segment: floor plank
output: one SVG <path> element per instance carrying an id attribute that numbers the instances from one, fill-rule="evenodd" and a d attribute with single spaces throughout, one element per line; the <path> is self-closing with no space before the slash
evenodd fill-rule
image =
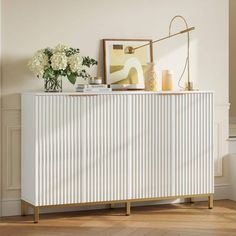
<path id="1" fill-rule="evenodd" d="M 32 216 L 20 217 L 6 217 L 0 219 L 0 236 L 76 236 L 74 235 L 84 236 L 171 236 L 236 236 L 236 202 L 226 200 L 224 201 L 214 201 L 214 209 L 208 210 L 206 202 L 198 202 L 194 204 L 185 204 L 163 205 L 139 207 L 132 207 L 130 216 L 124 216 L 124 209 L 114 209 L 90 211 L 47 214 L 41 214 L 39 224 L 32 223 Z"/>

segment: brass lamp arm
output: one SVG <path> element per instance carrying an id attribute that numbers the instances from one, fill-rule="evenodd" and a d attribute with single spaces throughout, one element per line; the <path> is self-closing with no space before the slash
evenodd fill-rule
<path id="1" fill-rule="evenodd" d="M 177 33 L 169 35 L 165 37 L 155 40 L 150 43 L 145 44 L 134 48 L 131 49 L 134 50 L 134 51 L 138 49 L 149 45 L 152 44 L 168 39 L 181 34 L 187 33 L 193 30 L 195 30 L 195 27 L 190 27 L 192 28 L 188 28 Z"/>

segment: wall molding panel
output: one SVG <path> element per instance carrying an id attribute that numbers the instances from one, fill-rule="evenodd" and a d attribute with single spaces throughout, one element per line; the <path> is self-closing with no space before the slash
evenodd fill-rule
<path id="1" fill-rule="evenodd" d="M 215 113 L 214 118 L 215 116 L 214 123 L 214 150 L 215 170 L 215 177 L 219 177 L 223 176 L 223 167 L 222 169 L 223 163 L 223 157 L 225 157 L 229 152 L 228 143 L 229 131 L 228 116 L 230 104 L 226 104 L 222 105 L 216 105 L 215 108 Z"/>
<path id="2" fill-rule="evenodd" d="M 21 189 L 20 178 L 20 168 L 19 170 L 20 162 L 20 148 L 21 142 L 20 138 L 21 134 L 20 133 L 21 129 L 20 126 L 8 126 L 7 129 L 7 190 L 19 190 Z"/>
<path id="3" fill-rule="evenodd" d="M 21 123 L 20 125 L 21 120 L 20 116 L 22 112 L 18 109 L 2 109 L 2 147 L 1 151 L 2 157 L 2 198 L 6 200 L 7 199 L 17 199 L 20 197 L 21 189 L 20 174 L 21 174 L 20 170 L 21 162 Z M 3 214 L 5 214 L 5 209 L 3 205 Z"/>

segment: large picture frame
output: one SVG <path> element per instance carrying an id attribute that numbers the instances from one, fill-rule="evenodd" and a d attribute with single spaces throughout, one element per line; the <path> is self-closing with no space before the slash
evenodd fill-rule
<path id="1" fill-rule="evenodd" d="M 152 39 L 103 39 L 104 59 L 104 67 L 105 81 L 111 88 L 116 89 L 145 89 L 145 73 L 147 69 L 149 63 L 153 62 L 153 54 Z M 146 46 L 135 50 L 133 54 L 128 54 L 124 52 L 127 47 L 132 47 L 134 48 L 145 44 L 149 44 Z"/>

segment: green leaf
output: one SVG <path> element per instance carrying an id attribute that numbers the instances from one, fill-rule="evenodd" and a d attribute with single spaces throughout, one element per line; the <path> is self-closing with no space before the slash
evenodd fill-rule
<path id="1" fill-rule="evenodd" d="M 75 54 L 79 53 L 81 51 L 77 48 L 68 48 L 70 49 L 66 50 L 66 56 L 68 57 Z"/>
<path id="2" fill-rule="evenodd" d="M 76 81 L 76 74 L 72 73 L 69 75 L 67 75 L 68 80 L 74 85 Z"/>
<path id="3" fill-rule="evenodd" d="M 94 65 L 97 65 L 97 61 L 95 59 L 91 58 L 88 56 L 84 57 L 83 56 L 83 61 L 82 65 L 83 65 L 89 68 Z"/>
<path id="4" fill-rule="evenodd" d="M 91 78 L 90 74 L 87 72 L 85 71 L 87 70 L 81 70 L 79 74 L 78 73 L 78 77 L 83 78 L 85 80 L 87 80 Z"/>
<path id="5" fill-rule="evenodd" d="M 43 78 L 50 79 L 55 77 L 56 76 L 56 72 L 51 68 L 47 68 L 44 73 Z"/>
<path id="6" fill-rule="evenodd" d="M 45 47 L 44 52 L 50 59 L 53 54 L 53 52 L 51 48 L 46 48 Z"/>

